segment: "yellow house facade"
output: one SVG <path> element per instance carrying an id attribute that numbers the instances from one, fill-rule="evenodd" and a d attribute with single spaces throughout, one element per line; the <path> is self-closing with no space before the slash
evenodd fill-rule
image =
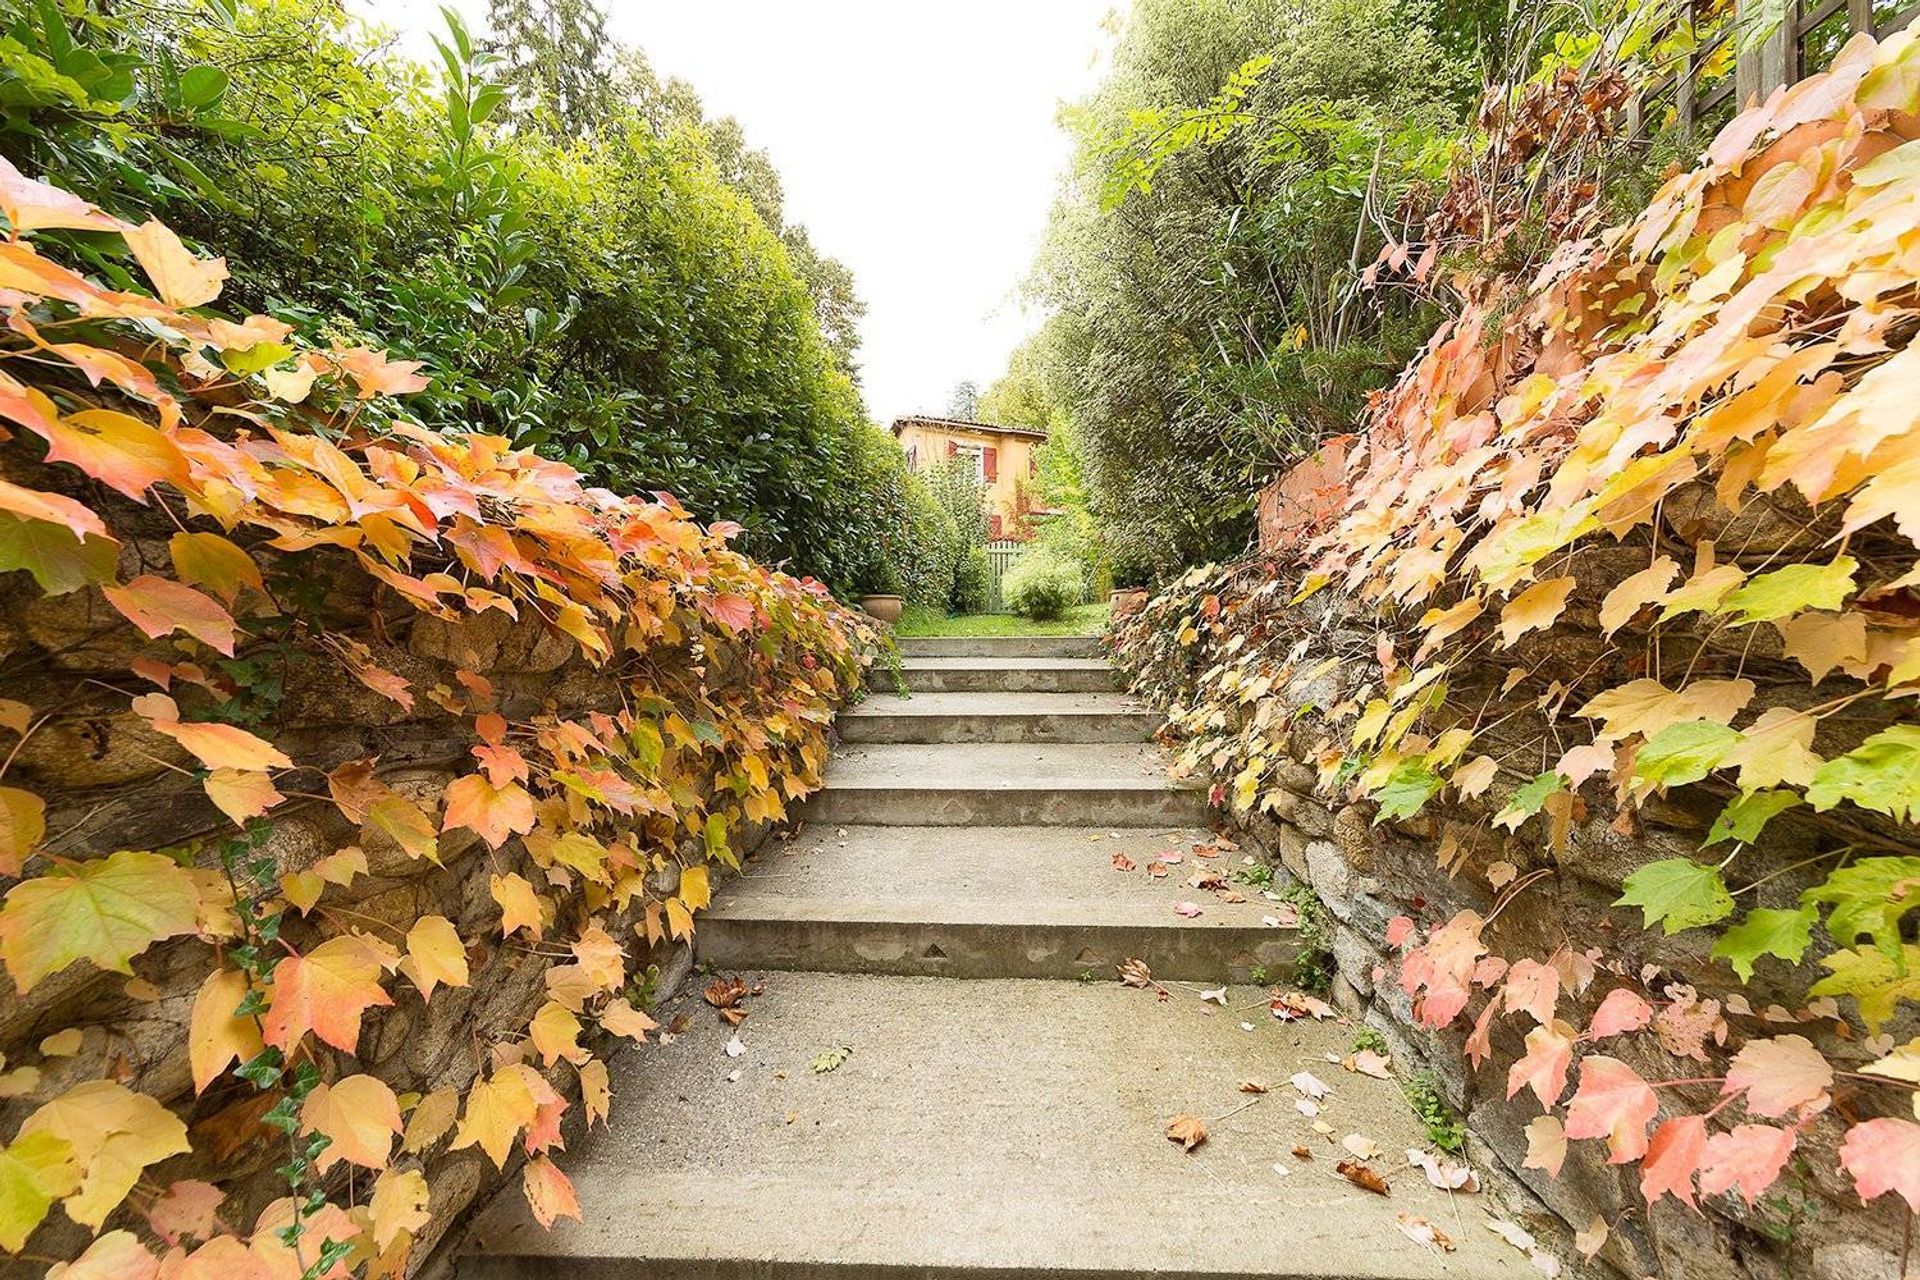
<path id="1" fill-rule="evenodd" d="M 985 488 L 990 537 L 1023 540 L 1031 535 L 1027 517 L 1032 512 L 1031 484 L 1037 469 L 1035 451 L 1047 438 L 1045 431 L 941 417 L 917 415 L 897 418 L 890 428 L 906 456 L 909 471 L 921 472 L 951 458 L 963 458 L 976 468 Z"/>

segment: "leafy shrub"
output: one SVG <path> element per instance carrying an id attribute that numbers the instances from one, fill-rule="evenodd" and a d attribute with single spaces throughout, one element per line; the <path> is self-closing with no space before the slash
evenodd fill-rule
<path id="1" fill-rule="evenodd" d="M 958 614 L 985 613 L 991 604 L 992 570 L 984 546 L 967 547 L 956 563 L 952 593 L 950 600 L 951 611 Z"/>
<path id="2" fill-rule="evenodd" d="M 902 592 L 910 603 L 946 610 L 953 597 L 957 564 L 963 553 L 961 534 L 955 520 L 918 476 L 906 477 L 904 532 L 892 555 L 902 584 Z"/>
<path id="3" fill-rule="evenodd" d="M 1084 588 L 1082 566 L 1069 558 L 1042 548 L 1024 552 L 1005 575 L 1002 585 L 1003 601 L 1013 612 L 1035 620 L 1051 620 L 1062 616 L 1068 608 L 1081 602 Z"/>

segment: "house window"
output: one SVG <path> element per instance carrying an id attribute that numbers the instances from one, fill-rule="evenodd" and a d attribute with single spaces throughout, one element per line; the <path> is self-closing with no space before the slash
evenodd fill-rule
<path id="1" fill-rule="evenodd" d="M 917 470 L 917 446 L 909 444 L 905 450 L 907 466 L 910 471 Z"/>
<path id="2" fill-rule="evenodd" d="M 983 480 L 987 479 L 984 466 L 984 450 L 978 446 L 954 444 L 950 446 L 950 456 L 961 459 Z"/>

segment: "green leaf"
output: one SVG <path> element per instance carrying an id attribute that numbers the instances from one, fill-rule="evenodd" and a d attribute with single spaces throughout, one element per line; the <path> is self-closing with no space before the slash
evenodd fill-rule
<path id="1" fill-rule="evenodd" d="M 1443 780 L 1421 761 L 1404 761 L 1394 767 L 1383 785 L 1371 795 L 1380 804 L 1374 822 L 1408 818 L 1416 814 L 1443 785 Z"/>
<path id="2" fill-rule="evenodd" d="M 1728 960 L 1743 982 L 1751 980 L 1757 957 L 1771 955 L 1791 963 L 1799 963 L 1811 941 L 1811 931 L 1818 918 L 1817 909 L 1806 907 L 1798 910 L 1759 908 L 1752 910 L 1737 924 L 1729 928 L 1713 945 L 1712 955 Z"/>
<path id="3" fill-rule="evenodd" d="M 1752 844 L 1768 821 L 1782 812 L 1799 804 L 1801 798 L 1791 790 L 1774 789 L 1759 791 L 1738 797 L 1727 805 L 1713 823 L 1703 848 L 1731 839 L 1744 844 Z"/>
<path id="4" fill-rule="evenodd" d="M 1852 995 L 1871 1034 L 1878 1034 L 1881 1025 L 1895 1015 L 1899 1001 L 1920 1001 L 1920 945 L 1906 943 L 1897 957 L 1891 958 L 1878 949 L 1859 949 L 1837 952 L 1822 958 L 1820 963 L 1833 972 L 1808 989 L 1812 995 Z"/>
<path id="5" fill-rule="evenodd" d="M 1653 862 L 1637 870 L 1624 881 L 1624 894 L 1612 905 L 1642 907 L 1644 928 L 1661 922 L 1667 935 L 1723 919 L 1732 912 L 1734 904 L 1717 867 L 1701 864 L 1682 857 Z"/>
<path id="6" fill-rule="evenodd" d="M 1742 735 L 1730 727 L 1707 720 L 1691 720 L 1668 725 L 1657 732 L 1641 747 L 1634 760 L 1634 780 L 1660 786 L 1675 786 L 1698 781 L 1720 765 L 1729 752 L 1742 740 Z"/>
<path id="7" fill-rule="evenodd" d="M 852 1047 L 843 1045 L 832 1048 L 816 1056 L 810 1063 L 810 1070 L 816 1074 L 830 1073 L 844 1064 L 852 1055 L 854 1051 Z"/>
<path id="8" fill-rule="evenodd" d="M 1734 613 L 1733 625 L 1744 625 L 1783 618 L 1807 609 L 1838 609 L 1854 589 L 1853 576 L 1858 566 L 1853 557 L 1841 555 L 1828 565 L 1791 565 L 1756 577 L 1727 595 L 1713 612 Z"/>
<path id="9" fill-rule="evenodd" d="M 225 71 L 213 65 L 203 64 L 189 68 L 179 77 L 179 89 L 181 101 L 189 110 L 199 111 L 212 105 L 220 99 L 229 87 L 230 79 Z"/>
<path id="10" fill-rule="evenodd" d="M 1898 725 L 1871 736 L 1856 749 L 1820 767 L 1805 795 L 1816 810 L 1824 812 L 1845 801 L 1904 821 L 1920 811 L 1920 726 Z"/>
<path id="11" fill-rule="evenodd" d="M 1802 904 L 1833 903 L 1826 927 L 1835 940 L 1846 946 L 1853 946 L 1863 934 L 1871 937 L 1880 950 L 1897 960 L 1901 948 L 1900 919 L 1920 905 L 1920 857 L 1883 857 L 1864 858 L 1831 873 L 1825 882 L 1802 893 Z"/>
<path id="12" fill-rule="evenodd" d="M 705 845 L 708 857 L 737 870 L 739 866 L 739 859 L 729 848 L 727 837 L 727 826 L 724 816 L 718 813 L 708 814 L 704 831 Z"/>
<path id="13" fill-rule="evenodd" d="M 1528 818 L 1539 812 L 1550 798 L 1565 787 L 1567 781 L 1556 772 L 1546 772 L 1539 775 L 1519 788 L 1506 805 L 1493 819 L 1495 824 L 1513 830 Z"/>
<path id="14" fill-rule="evenodd" d="M 110 581 L 117 567 L 119 548 L 113 541 L 92 535 L 80 536 L 62 525 L 0 512 L 0 573 L 21 568 L 31 573 L 42 590 L 50 595 L 64 594 L 88 585 Z"/>

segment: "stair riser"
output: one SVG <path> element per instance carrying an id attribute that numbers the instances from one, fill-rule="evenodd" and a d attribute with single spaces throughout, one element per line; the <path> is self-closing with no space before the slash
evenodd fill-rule
<path id="1" fill-rule="evenodd" d="M 1247 983 L 1257 967 L 1273 972 L 1288 970 L 1300 951 L 1292 931 L 1239 928 L 958 923 L 911 921 L 754 920 L 707 915 L 701 919 L 698 958 L 721 968 L 963 978 L 1114 979 L 1115 967 L 1131 957 L 1145 961 L 1157 979 Z"/>
<path id="2" fill-rule="evenodd" d="M 899 642 L 900 652 L 910 657 L 1078 658 L 1100 657 L 1100 647 L 1097 637 L 1064 637 L 941 637 L 907 638 Z"/>
<path id="3" fill-rule="evenodd" d="M 807 799 L 799 808 L 798 818 L 820 824 L 899 826 L 1072 826 L 1107 827 L 1207 826 L 1209 818 L 1204 791 L 1131 788 L 928 790 L 921 788 L 837 788 L 830 785 Z"/>
<path id="4" fill-rule="evenodd" d="M 1108 668 L 1029 669 L 1011 668 L 962 668 L 958 669 L 905 667 L 902 673 L 906 687 L 913 692 L 1089 693 L 1122 691 L 1126 686 L 1120 673 Z"/>
<path id="5" fill-rule="evenodd" d="M 938 744 L 955 743 L 1120 743 L 1149 741 L 1162 720 L 1152 713 L 1091 713 L 977 716 L 971 715 L 844 715 L 836 722 L 842 741 L 852 744 L 875 743 Z"/>
<path id="6" fill-rule="evenodd" d="M 853 1263 L 818 1261 L 670 1257 L 652 1258 L 505 1256 L 491 1257 L 470 1255 L 459 1258 L 454 1271 L 458 1280 L 706 1280 L 1010 1280 L 1138 1280 L 1143 1275 L 1192 1276 L 1196 1280 L 1330 1280 L 1326 1273 L 1309 1265 L 1299 1270 L 1246 1272 L 1211 1269 L 1203 1274 L 1182 1269 L 1146 1272 L 1137 1267 L 1048 1268 L 1043 1272 L 980 1266 Z"/>

